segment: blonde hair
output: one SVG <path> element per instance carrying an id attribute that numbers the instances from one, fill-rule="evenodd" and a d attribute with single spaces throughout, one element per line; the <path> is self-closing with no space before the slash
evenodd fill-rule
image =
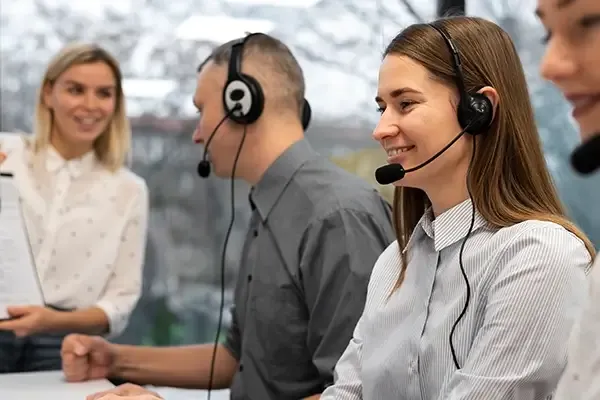
<path id="1" fill-rule="evenodd" d="M 122 76 L 118 61 L 104 49 L 94 44 L 85 44 L 75 43 L 64 47 L 58 54 L 53 57 L 48 66 L 38 91 L 37 100 L 35 108 L 34 135 L 32 139 L 34 152 L 38 152 L 49 145 L 53 127 L 53 117 L 52 112 L 44 102 L 44 90 L 48 85 L 52 86 L 61 75 L 72 66 L 99 62 L 104 63 L 112 70 L 116 83 L 116 97 L 114 115 L 106 130 L 97 139 L 94 144 L 95 153 L 101 163 L 109 170 L 113 172 L 124 166 L 127 161 L 131 145 L 131 129 L 126 113 L 124 93 L 122 87 Z"/>
<path id="2" fill-rule="evenodd" d="M 497 25 L 484 19 L 471 17 L 454 17 L 437 21 L 436 25 L 448 33 L 460 52 L 466 88 L 471 93 L 485 86 L 490 86 L 496 89 L 501 100 L 492 124 L 485 133 L 477 137 L 477 146 L 468 177 L 472 198 L 477 210 L 490 226 L 500 228 L 509 226 L 528 220 L 536 219 L 557 223 L 580 238 L 593 258 L 595 254 L 594 246 L 584 233 L 568 219 L 559 199 L 546 165 L 523 70 L 518 54 L 508 34 Z M 455 86 L 456 79 L 451 56 L 440 34 L 432 27 L 425 24 L 417 24 L 406 29 L 393 39 L 384 53 L 406 56 L 427 68 L 433 77 L 449 85 Z M 402 254 L 402 269 L 395 288 L 402 284 L 407 267 L 406 247 L 415 227 L 429 205 L 429 200 L 422 190 L 405 187 L 395 189 L 393 205 L 396 235 Z"/>

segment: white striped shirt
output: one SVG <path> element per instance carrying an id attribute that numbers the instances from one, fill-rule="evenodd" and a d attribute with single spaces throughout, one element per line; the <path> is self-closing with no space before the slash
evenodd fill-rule
<path id="1" fill-rule="evenodd" d="M 391 400 L 543 400 L 553 393 L 566 362 L 566 346 L 575 315 L 584 301 L 587 270 L 591 261 L 583 242 L 558 224 L 532 220 L 501 229 L 489 228 L 481 215 L 476 213 L 474 229 L 464 248 L 463 264 L 471 286 L 471 299 L 466 313 L 454 332 L 453 341 L 461 369 L 457 371 L 453 362 L 449 342 L 451 328 L 464 307 L 466 287 L 459 265 L 459 251 L 471 221 L 471 201 L 467 200 L 433 219 L 430 210 L 421 218 L 408 244 L 409 262 L 404 282 L 400 288 L 390 296 L 400 271 L 401 260 L 397 242 L 388 247 L 377 261 L 370 280 L 365 308 L 348 347 L 336 366 L 336 382 L 323 393 L 322 400 L 340 399 Z"/>
<path id="2" fill-rule="evenodd" d="M 586 300 L 586 304 L 573 332 L 568 355 L 569 359 L 565 373 L 561 379 L 555 396 L 555 400 L 600 400 L 600 255 L 596 260 L 590 276 L 589 287 L 589 295 Z"/>

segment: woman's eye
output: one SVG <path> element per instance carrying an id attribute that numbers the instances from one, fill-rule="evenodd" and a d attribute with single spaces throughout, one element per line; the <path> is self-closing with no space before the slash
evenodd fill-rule
<path id="1" fill-rule="evenodd" d="M 403 110 L 412 105 L 416 103 L 412 101 L 402 101 L 400 104 L 401 109 Z"/>

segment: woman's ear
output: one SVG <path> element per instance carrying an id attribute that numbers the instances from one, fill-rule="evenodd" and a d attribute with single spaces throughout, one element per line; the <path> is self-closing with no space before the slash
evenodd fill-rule
<path id="1" fill-rule="evenodd" d="M 43 85 L 42 94 L 42 102 L 45 107 L 51 110 L 52 108 L 52 85 L 48 82 L 47 82 Z"/>
<path id="2" fill-rule="evenodd" d="M 490 100 L 492 104 L 493 112 L 494 117 L 495 117 L 497 108 L 499 103 L 499 96 L 497 90 L 490 86 L 486 86 L 482 88 L 476 92 L 484 95 Z"/>

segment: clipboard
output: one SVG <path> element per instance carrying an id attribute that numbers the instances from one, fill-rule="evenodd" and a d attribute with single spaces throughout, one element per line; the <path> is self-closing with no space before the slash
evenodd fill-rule
<path id="1" fill-rule="evenodd" d="M 6 311 L 6 306 L 17 305 L 34 305 L 45 306 L 45 302 L 25 222 L 21 205 L 21 199 L 12 173 L 0 172 L 0 320 L 10 319 Z"/>

